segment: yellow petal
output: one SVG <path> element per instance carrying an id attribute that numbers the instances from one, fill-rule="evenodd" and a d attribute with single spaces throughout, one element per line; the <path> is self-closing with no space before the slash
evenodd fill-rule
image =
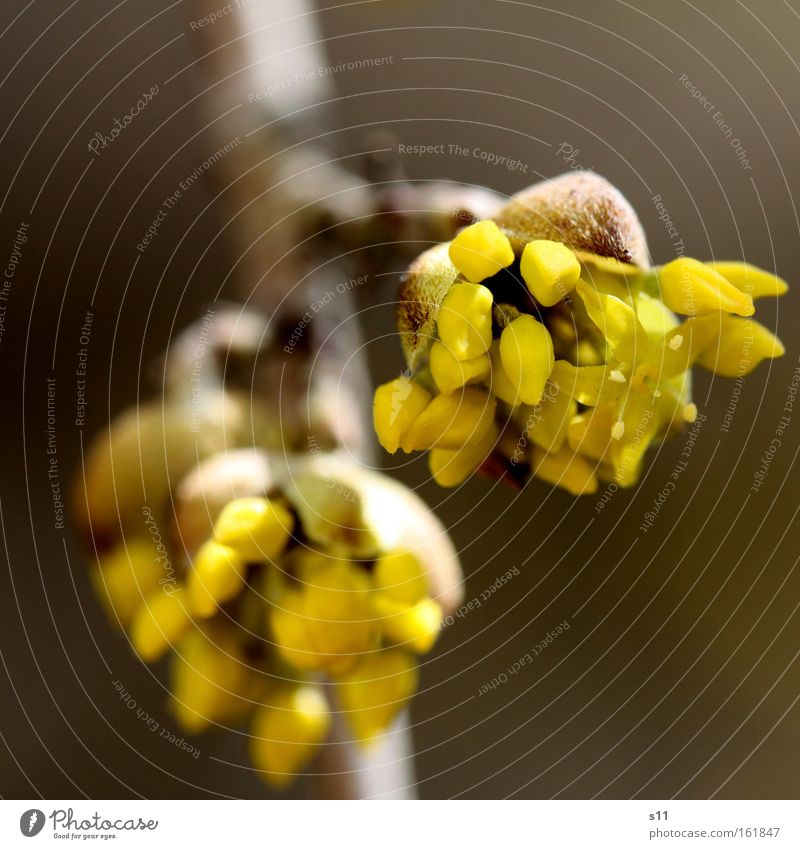
<path id="1" fill-rule="evenodd" d="M 565 360 L 556 360 L 549 381 L 580 403 L 592 406 L 618 399 L 629 390 L 625 376 L 610 366 L 574 366 Z"/>
<path id="2" fill-rule="evenodd" d="M 643 273 L 642 269 L 635 265 L 622 262 L 612 257 L 604 257 L 585 252 L 577 251 L 576 255 L 581 264 L 581 277 L 593 286 L 599 292 L 616 296 L 627 303 L 632 301 L 632 293 Z"/>
<path id="3" fill-rule="evenodd" d="M 567 391 L 561 390 L 550 382 L 546 388 L 541 401 L 536 407 L 521 407 L 514 418 L 524 427 L 523 437 L 526 437 L 526 432 L 533 443 L 546 451 L 556 452 L 561 449 L 567 437 L 568 425 L 577 412 L 577 404 Z"/>
<path id="4" fill-rule="evenodd" d="M 713 268 L 689 257 L 681 257 L 667 264 L 658 270 L 662 301 L 673 311 L 685 315 L 699 315 L 719 311 L 734 313 L 743 316 L 749 316 L 755 313 L 751 296 L 741 291 Z"/>
<path id="5" fill-rule="evenodd" d="M 697 360 L 699 365 L 724 377 L 734 378 L 748 374 L 763 360 L 782 356 L 785 352 L 785 348 L 779 339 L 766 328 L 754 320 L 737 318 L 727 315 L 722 317 L 722 325 L 717 344 L 713 344 L 706 348 Z"/>
<path id="6" fill-rule="evenodd" d="M 742 262 L 709 262 L 708 265 L 721 275 L 741 292 L 751 296 L 754 300 L 763 297 L 778 297 L 788 291 L 789 286 L 783 279 L 753 265 Z"/>
<path id="7" fill-rule="evenodd" d="M 413 604 L 425 597 L 428 591 L 428 584 L 425 572 L 419 560 L 411 552 L 401 551 L 396 551 L 384 555 L 377 559 L 374 568 L 373 577 L 375 588 L 396 601 L 408 604 Z"/>
<path id="8" fill-rule="evenodd" d="M 611 430 L 617 419 L 616 405 L 604 404 L 597 407 L 591 408 L 576 416 L 570 421 L 568 429 L 568 442 L 570 449 L 591 459 L 598 461 L 604 460 L 611 443 Z"/>
<path id="9" fill-rule="evenodd" d="M 435 341 L 432 346 L 430 352 L 430 366 L 431 374 L 439 390 L 444 394 L 450 394 L 468 383 L 478 382 L 486 378 L 490 372 L 490 363 L 488 355 L 484 354 L 473 359 L 465 360 L 459 360 L 450 349 L 440 341 Z"/>
<path id="10" fill-rule="evenodd" d="M 525 246 L 521 259 L 520 272 L 531 294 L 544 306 L 554 306 L 574 289 L 580 275 L 581 266 L 574 253 L 565 245 L 559 242 L 546 240 L 533 240 Z"/>
<path id="11" fill-rule="evenodd" d="M 450 289 L 444 299 L 439 310 L 437 322 L 439 339 L 460 359 L 473 359 L 485 353 L 491 344 L 492 336 L 492 309 L 493 297 L 491 291 L 484 286 L 474 283 L 456 283 Z"/>
<path id="12" fill-rule="evenodd" d="M 189 613 L 184 604 L 182 588 L 170 588 L 170 593 L 160 589 L 151 593 L 137 612 L 131 624 L 130 636 L 135 650 L 144 661 L 151 663 L 159 659 L 182 635 L 190 625 Z"/>
<path id="13" fill-rule="evenodd" d="M 345 717 L 357 740 L 363 743 L 368 743 L 385 731 L 413 694 L 417 687 L 418 675 L 416 663 L 411 653 L 395 648 L 374 652 L 365 658 L 354 670 L 339 678 L 336 687 L 336 695 Z"/>
<path id="14" fill-rule="evenodd" d="M 663 402 L 651 396 L 632 393 L 626 398 L 624 409 L 619 417 L 624 429 L 622 437 L 611 444 L 611 456 L 614 469 L 614 478 L 617 484 L 623 487 L 633 486 L 638 481 L 644 456 L 663 424 L 663 411 L 669 402 L 666 395 Z M 673 411 L 677 411 L 677 405 L 670 399 Z"/>
<path id="15" fill-rule="evenodd" d="M 278 502 L 265 498 L 240 498 L 229 502 L 221 512 L 214 525 L 214 535 L 217 542 L 235 549 L 245 560 L 262 561 L 274 559 L 282 552 L 291 536 L 294 523 L 293 516 L 286 507 Z"/>
<path id="16" fill-rule="evenodd" d="M 530 315 L 521 315 L 506 326 L 501 335 L 499 347 L 503 367 L 523 404 L 532 405 L 538 404 L 554 364 L 554 357 L 552 340 L 546 327 Z"/>
<path id="17" fill-rule="evenodd" d="M 584 304 L 591 320 L 597 327 L 612 349 L 621 368 L 630 368 L 638 360 L 645 356 L 650 347 L 646 331 L 639 321 L 634 309 L 615 296 L 599 293 L 591 285 L 579 280 L 576 290 Z"/>
<path id="18" fill-rule="evenodd" d="M 643 292 L 638 292 L 633 303 L 637 318 L 644 329 L 649 340 L 655 344 L 662 344 L 665 336 L 679 325 L 679 318 L 658 299 Z"/>
<path id="19" fill-rule="evenodd" d="M 192 566 L 187 579 L 188 602 L 191 613 L 197 617 L 204 618 L 214 615 L 220 605 L 233 598 L 243 589 L 246 565 L 241 555 L 234 549 L 210 540 L 201 547 L 193 559 Z"/>
<path id="20" fill-rule="evenodd" d="M 566 448 L 554 453 L 545 452 L 536 446 L 534 450 L 532 460 L 533 470 L 536 477 L 549 483 L 559 486 L 575 496 L 594 493 L 597 489 L 597 479 L 595 473 L 595 465 Z"/>
<path id="21" fill-rule="evenodd" d="M 430 450 L 428 457 L 430 471 L 434 479 L 440 486 L 447 487 L 457 486 L 473 474 L 491 452 L 498 437 L 498 427 L 493 421 L 487 431 L 479 438 L 469 442 L 459 449 L 453 450 L 441 448 L 434 448 Z"/>
<path id="22" fill-rule="evenodd" d="M 456 449 L 471 441 L 479 439 L 490 427 L 494 419 L 495 407 L 495 400 L 481 390 L 469 388 L 463 391 L 448 395 L 437 395 L 414 423 L 402 443 L 403 451 L 427 450 L 433 447 Z"/>
<path id="23" fill-rule="evenodd" d="M 256 712 L 251 726 L 249 747 L 251 760 L 267 782 L 280 789 L 291 783 L 296 775 L 311 759 L 328 734 L 330 723 L 330 712 L 326 701 L 319 687 L 310 684 L 294 685 L 284 684 L 270 697 L 269 701 Z"/>
<path id="24" fill-rule="evenodd" d="M 514 259 L 514 254 L 509 240 L 493 221 L 487 220 L 470 225 L 460 232 L 450 244 L 449 255 L 453 263 L 462 275 L 472 282 L 477 283 L 495 274 L 512 263 Z"/>
<path id="25" fill-rule="evenodd" d="M 380 443 L 384 449 L 393 454 L 397 451 L 401 440 L 414 422 L 431 401 L 431 395 L 424 388 L 406 376 L 402 376 L 381 386 L 375 391 L 373 405 L 373 417 L 374 427 Z"/>
<path id="26" fill-rule="evenodd" d="M 706 315 L 687 319 L 665 336 L 662 350 L 653 349 L 649 354 L 652 365 L 651 372 L 663 378 L 671 378 L 689 369 L 702 352 L 714 344 L 719 337 L 726 314 L 722 313 L 713 313 Z"/>
<path id="27" fill-rule="evenodd" d="M 424 598 L 414 604 L 405 604 L 380 592 L 375 595 L 374 602 L 376 611 L 381 618 L 380 623 L 387 640 L 421 654 L 429 652 L 439 635 L 442 618 L 442 607 L 431 598 Z"/>

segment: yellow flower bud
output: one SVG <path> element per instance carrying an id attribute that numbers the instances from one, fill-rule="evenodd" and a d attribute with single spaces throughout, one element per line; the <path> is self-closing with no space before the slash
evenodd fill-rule
<path id="1" fill-rule="evenodd" d="M 379 591 L 374 598 L 375 609 L 382 618 L 381 625 L 386 638 L 390 641 L 421 654 L 429 652 L 438 636 L 442 619 L 442 610 L 439 604 L 431 598 L 424 598 L 414 604 L 406 604 L 398 601 Z"/>
<path id="2" fill-rule="evenodd" d="M 514 254 L 509 240 L 492 220 L 478 222 L 465 228 L 452 241 L 449 248 L 450 259 L 462 275 L 475 284 L 487 278 L 494 275 L 514 262 Z"/>
<path id="3" fill-rule="evenodd" d="M 309 627 L 309 619 L 306 613 L 306 597 L 304 593 L 292 590 L 284 594 L 271 609 L 269 616 L 269 625 L 278 652 L 287 662 L 300 669 L 322 669 L 324 662 L 317 650 L 317 645 Z"/>
<path id="4" fill-rule="evenodd" d="M 544 452 L 536 446 L 533 453 L 532 463 L 535 476 L 540 479 L 563 488 L 573 495 L 591 494 L 597 491 L 597 479 L 595 473 L 595 465 L 568 449 L 553 453 Z"/>
<path id="5" fill-rule="evenodd" d="M 180 638 L 190 625 L 190 616 L 184 604 L 182 588 L 170 587 L 170 592 L 159 589 L 152 592 L 138 610 L 131 624 L 130 634 L 134 649 L 145 662 L 155 662 Z"/>
<path id="6" fill-rule="evenodd" d="M 311 760 L 320 744 L 324 742 L 330 726 L 330 713 L 323 694 L 318 687 L 308 684 L 296 685 L 282 685 L 274 694 L 267 703 L 256 711 L 250 731 L 250 758 L 267 782 L 279 789 L 290 784 L 298 772 Z"/>
<path id="7" fill-rule="evenodd" d="M 244 586 L 246 563 L 238 551 L 212 540 L 203 544 L 193 559 L 192 566 L 187 579 L 188 603 L 191 614 L 201 618 L 206 618 L 215 614 L 218 606 L 235 597 Z"/>
<path id="8" fill-rule="evenodd" d="M 354 669 L 337 680 L 336 695 L 346 720 L 358 741 L 368 743 L 387 729 L 417 688 L 418 670 L 412 655 L 401 649 L 386 649 L 369 655 Z"/>
<path id="9" fill-rule="evenodd" d="M 730 378 L 748 373 L 760 360 L 781 355 L 784 347 L 768 329 L 732 317 L 753 315 L 753 298 L 784 294 L 788 285 L 775 275 L 742 262 L 700 262 L 683 256 L 659 268 L 651 268 L 643 231 L 629 203 L 602 179 L 581 174 L 540 183 L 515 196 L 492 217 L 518 256 L 499 276 L 482 266 L 471 278 L 466 263 L 479 232 L 495 232 L 487 225 L 468 229 L 457 241 L 428 251 L 409 269 L 409 283 L 403 283 L 398 321 L 408 365 L 417 372 L 428 363 L 429 377 L 441 391 L 399 443 L 404 450 L 429 450 L 429 468 L 440 485 L 457 486 L 477 469 L 520 485 L 532 473 L 577 493 L 595 490 L 598 476 L 627 487 L 638 480 L 645 452 L 650 444 L 679 432 L 699 414 L 691 401 L 691 366 L 696 362 Z M 457 391 L 470 383 L 485 387 L 502 404 L 488 428 L 465 440 L 472 419 L 458 415 Z M 458 283 L 446 271 L 457 267 L 475 283 Z M 432 341 L 434 315 L 438 323 L 438 342 Z M 530 468 L 533 456 L 539 460 L 539 472 Z M 486 374 L 487 345 L 490 371 Z"/>
<path id="10" fill-rule="evenodd" d="M 506 326 L 501 335 L 499 348 L 503 367 L 523 404 L 534 405 L 539 403 L 547 380 L 553 368 L 554 356 L 552 340 L 547 329 L 531 315 L 521 315 Z"/>
<path id="11" fill-rule="evenodd" d="M 294 520 L 288 509 L 281 504 L 269 498 L 238 498 L 228 503 L 217 518 L 214 527 L 214 535 L 217 542 L 234 549 L 247 561 L 262 561 L 274 559 L 282 552 L 290 538 L 293 530 Z"/>
<path id="12" fill-rule="evenodd" d="M 430 370 L 436 385 L 443 394 L 450 394 L 468 383 L 478 382 L 486 378 L 490 372 L 490 363 L 488 355 L 484 354 L 473 359 L 465 360 L 459 360 L 448 347 L 441 342 L 435 340 L 430 351 Z"/>
<path id="13" fill-rule="evenodd" d="M 490 426 L 480 438 L 470 441 L 460 448 L 455 450 L 440 448 L 431 449 L 428 456 L 429 468 L 434 479 L 442 487 L 454 487 L 461 483 L 479 467 L 492 451 L 498 438 L 499 429 L 496 423 L 492 422 Z"/>
<path id="14" fill-rule="evenodd" d="M 545 306 L 553 306 L 561 300 L 573 290 L 580 276 L 581 266 L 575 255 L 567 246 L 560 242 L 545 240 L 533 240 L 525 246 L 521 259 L 520 272 L 529 290 L 539 303 Z"/>
<path id="15" fill-rule="evenodd" d="M 386 554 L 377 559 L 374 567 L 373 578 L 375 588 L 396 601 L 408 604 L 414 604 L 424 598 L 428 591 L 428 583 L 426 575 L 421 563 L 412 553 L 400 550 Z"/>
<path id="16" fill-rule="evenodd" d="M 182 728 L 190 733 L 199 733 L 215 723 L 236 721 L 248 712 L 252 704 L 247 698 L 250 681 L 250 673 L 240 649 L 232 638 L 225 639 L 215 631 L 212 637 L 199 629 L 186 634 L 175 647 L 170 670 L 171 709 Z"/>
<path id="17" fill-rule="evenodd" d="M 755 312 L 751 296 L 741 291 L 713 268 L 699 261 L 686 257 L 681 257 L 663 266 L 658 272 L 662 299 L 668 308 L 682 315 L 701 315 L 712 312 L 720 311 L 732 313 L 747 317 Z"/>
<path id="18" fill-rule="evenodd" d="M 306 599 L 305 612 L 308 617 L 308 629 L 324 666 L 328 671 L 340 671 L 351 667 L 362 655 L 375 647 L 378 637 L 378 626 L 373 613 L 370 581 L 364 570 L 352 564 L 339 562 L 318 573 L 313 584 L 309 584 L 303 591 Z"/>
<path id="19" fill-rule="evenodd" d="M 288 561 L 288 568 L 302 585 L 315 582 L 315 577 L 322 571 L 335 563 L 336 558 L 317 550 L 303 547 L 299 547 L 292 551 Z"/>
<path id="20" fill-rule="evenodd" d="M 717 344 L 712 344 L 701 353 L 697 360 L 699 365 L 724 377 L 734 378 L 748 374 L 763 360 L 782 356 L 785 352 L 785 348 L 778 338 L 762 325 L 754 320 L 736 318 L 725 314 L 721 319 L 722 325 Z"/>
<path id="21" fill-rule="evenodd" d="M 439 339 L 460 359 L 473 359 L 485 353 L 491 344 L 492 336 L 492 309 L 493 297 L 491 291 L 484 286 L 474 283 L 457 283 L 452 286 L 443 300 L 439 310 L 437 322 Z"/>
<path id="22" fill-rule="evenodd" d="M 393 454 L 397 451 L 401 441 L 413 423 L 430 403 L 431 395 L 421 386 L 406 376 L 402 376 L 379 387 L 375 392 L 373 404 L 373 415 L 374 427 L 380 443 L 384 449 Z"/>
<path id="23" fill-rule="evenodd" d="M 742 262 L 711 262 L 706 263 L 740 291 L 751 296 L 754 300 L 764 297 L 777 297 L 783 295 L 789 288 L 787 283 L 779 277 L 750 264 Z"/>
<path id="24" fill-rule="evenodd" d="M 139 607 L 150 593 L 157 588 L 165 573 L 164 568 L 156 559 L 156 551 L 151 541 L 146 539 L 134 539 L 129 542 L 122 542 L 107 554 L 100 558 L 97 569 L 91 573 L 96 592 L 112 618 L 116 615 L 123 626 L 128 625 Z"/>
<path id="25" fill-rule="evenodd" d="M 414 423 L 402 443 L 404 451 L 427 450 L 434 446 L 453 450 L 461 447 L 469 441 L 476 440 L 485 434 L 493 422 L 496 404 L 495 400 L 479 389 L 468 388 L 463 391 L 448 395 L 436 395 L 429 405 Z"/>

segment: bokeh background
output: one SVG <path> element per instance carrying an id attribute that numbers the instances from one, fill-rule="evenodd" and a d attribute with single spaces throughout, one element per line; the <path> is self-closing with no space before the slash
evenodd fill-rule
<path id="1" fill-rule="evenodd" d="M 243 735 L 231 731 L 201 738 L 198 760 L 159 739 L 121 702 L 112 682 L 118 680 L 165 726 L 163 670 L 144 667 L 105 619 L 91 592 L 81 543 L 53 509 L 54 481 L 66 500 L 90 437 L 115 413 L 152 391 L 147 364 L 211 301 L 252 291 L 253 280 L 240 280 L 240 256 L 219 174 L 210 169 L 185 192 L 144 254 L 136 247 L 165 197 L 216 149 L 233 121 L 259 122 L 235 84 L 239 46 L 190 24 L 224 3 L 82 0 L 57 4 L 6 2 L 1 8 L 0 263 L 5 270 L 0 338 L 3 566 L 0 591 L 0 792 L 4 797 L 260 797 L 266 791 L 247 765 Z M 636 491 L 574 500 L 535 481 L 520 494 L 479 478 L 451 493 L 428 482 L 424 458 L 396 463 L 393 473 L 415 487 L 450 528 L 464 563 L 467 600 L 479 597 L 510 569 L 519 572 L 448 629 L 423 667 L 423 684 L 411 710 L 419 795 L 426 797 L 796 797 L 800 680 L 797 451 L 800 446 L 800 404 L 778 432 L 800 352 L 798 287 L 779 303 L 759 303 L 759 318 L 783 337 L 788 352 L 739 384 L 697 373 L 695 399 L 705 418 L 675 489 L 646 533 L 640 527 L 687 444 L 681 437 L 662 447 Z M 624 191 L 644 221 L 654 261 L 665 262 L 681 247 L 688 256 L 748 260 L 799 284 L 800 2 L 545 0 L 331 2 L 311 7 L 331 72 L 324 90 L 301 82 L 284 88 L 280 110 L 304 109 L 298 144 L 322 144 L 331 157 L 353 157 L 381 145 L 408 178 L 462 181 L 509 194 L 536 180 L 576 167 L 596 169 Z M 397 267 L 357 291 L 366 355 L 373 381 L 389 379 L 402 367 L 391 304 Z M 156 84 L 158 95 L 99 157 L 86 148 Z M 504 685 L 478 693 L 565 620 L 571 626 Z M 75 426 L 80 348 L 87 347 L 86 424 Z M 305 53 L 286 51 L 280 81 L 309 70 Z M 398 145 L 446 145 L 448 153 L 419 156 L 398 153 Z M 55 380 L 54 431 L 48 433 L 48 379 Z M 766 451 L 772 452 L 763 486 L 750 490 Z M 517 162 L 512 168 L 482 160 L 482 151 Z M 80 343 L 87 310 L 93 315 L 90 343 Z M 237 24 L 235 3 L 218 27 Z M 284 47 L 262 40 L 266 55 Z"/>

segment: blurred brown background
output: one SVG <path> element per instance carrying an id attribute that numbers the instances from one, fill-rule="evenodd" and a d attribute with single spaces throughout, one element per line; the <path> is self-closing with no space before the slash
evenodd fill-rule
<path id="1" fill-rule="evenodd" d="M 20 259 L 1 297 L 3 570 L 0 597 L 0 792 L 4 797 L 261 796 L 266 791 L 246 764 L 244 740 L 233 732 L 200 739 L 198 760 L 156 738 L 121 702 L 112 683 L 119 679 L 147 711 L 168 727 L 161 673 L 139 663 L 103 617 L 88 584 L 82 548 L 53 509 L 54 480 L 65 497 L 89 438 L 114 413 L 151 391 L 146 365 L 214 297 L 234 297 L 236 253 L 212 168 L 185 192 L 143 254 L 136 247 L 166 196 L 219 146 L 220 98 L 205 36 L 189 25 L 208 10 L 193 3 L 86 1 L 69 6 L 5 3 L 0 14 L 2 125 L 0 263 Z M 424 666 L 423 687 L 411 709 L 420 795 L 427 797 L 797 797 L 800 705 L 800 576 L 797 572 L 797 452 L 800 445 L 800 406 L 795 407 L 758 492 L 749 489 L 776 434 L 800 353 L 797 289 L 779 303 L 759 303 L 758 317 L 786 341 L 786 357 L 759 369 L 738 388 L 731 427 L 720 430 L 736 384 L 697 373 L 696 402 L 706 417 L 685 470 L 649 531 L 639 528 L 687 444 L 682 437 L 663 447 L 637 491 L 575 501 L 536 482 L 519 495 L 480 479 L 452 493 L 429 484 L 422 457 L 397 469 L 451 528 L 468 574 L 466 598 L 478 597 L 510 568 L 520 573 L 450 627 Z M 680 239 L 688 256 L 749 260 L 799 283 L 800 2 L 784 2 L 480 2 L 378 2 L 317 5 L 337 102 L 309 106 L 305 139 L 321 132 L 331 156 L 356 154 L 374 147 L 375 127 L 394 133 L 394 144 L 446 145 L 447 154 L 394 155 L 408 177 L 464 181 L 508 193 L 574 166 L 596 169 L 622 188 L 644 220 L 656 262 L 673 257 Z M 402 367 L 399 345 L 391 330 L 397 267 L 358 292 L 372 378 L 385 381 Z M 155 84 L 159 93 L 98 157 L 86 148 L 96 131 L 105 134 Z M 565 619 L 571 627 L 501 687 L 477 694 Z M 86 425 L 75 426 L 80 348 L 87 347 Z M 54 433 L 48 434 L 48 378 L 55 378 Z M 88 347 L 80 342 L 87 309 L 94 315 Z M 482 152 L 518 162 L 513 168 L 489 164 Z M 350 69 L 346 63 L 373 57 L 384 61 Z"/>

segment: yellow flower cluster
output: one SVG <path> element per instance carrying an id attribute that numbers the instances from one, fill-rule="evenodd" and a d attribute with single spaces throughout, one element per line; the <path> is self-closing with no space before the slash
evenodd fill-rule
<path id="1" fill-rule="evenodd" d="M 350 482 L 306 472 L 282 487 L 269 486 L 270 496 L 235 497 L 208 519 L 207 536 L 183 562 L 169 563 L 169 578 L 147 531 L 116 545 L 101 556 L 93 574 L 98 594 L 127 633 L 141 659 L 152 664 L 172 650 L 170 682 L 172 712 L 185 730 L 194 734 L 220 724 L 249 721 L 251 760 L 271 784 L 284 787 L 308 762 L 329 732 L 332 711 L 326 692 L 358 741 L 368 743 L 387 729 L 417 689 L 417 655 L 430 651 L 439 633 L 443 609 L 431 596 L 428 576 L 419 558 L 401 542 L 406 501 L 394 495 L 400 489 L 383 490 L 377 475 L 364 480 L 372 498 L 377 491 L 381 510 L 394 516 L 395 533 L 386 533 L 368 516 L 368 497 Z M 191 527 L 176 527 L 176 537 L 195 532 L 198 525 L 197 504 L 191 504 Z M 214 500 L 204 492 L 202 503 L 212 509 Z M 176 545 L 168 553 L 177 559 Z"/>
<path id="2" fill-rule="evenodd" d="M 785 349 L 772 333 L 752 319 L 755 298 L 783 295 L 787 288 L 783 280 L 748 264 L 678 258 L 661 267 L 649 268 L 572 247 L 553 239 L 524 238 L 488 219 L 464 228 L 445 249 L 440 245 L 424 253 L 412 267 L 397 318 L 411 372 L 377 388 L 374 398 L 374 426 L 380 443 L 388 452 L 428 451 L 430 473 L 441 486 L 457 486 L 479 468 L 523 483 L 531 474 L 576 495 L 595 492 L 600 479 L 629 487 L 637 482 L 648 446 L 694 421 L 698 411 L 691 401 L 690 368 L 696 363 L 727 378 L 746 375 L 764 359 L 780 356 Z"/>

